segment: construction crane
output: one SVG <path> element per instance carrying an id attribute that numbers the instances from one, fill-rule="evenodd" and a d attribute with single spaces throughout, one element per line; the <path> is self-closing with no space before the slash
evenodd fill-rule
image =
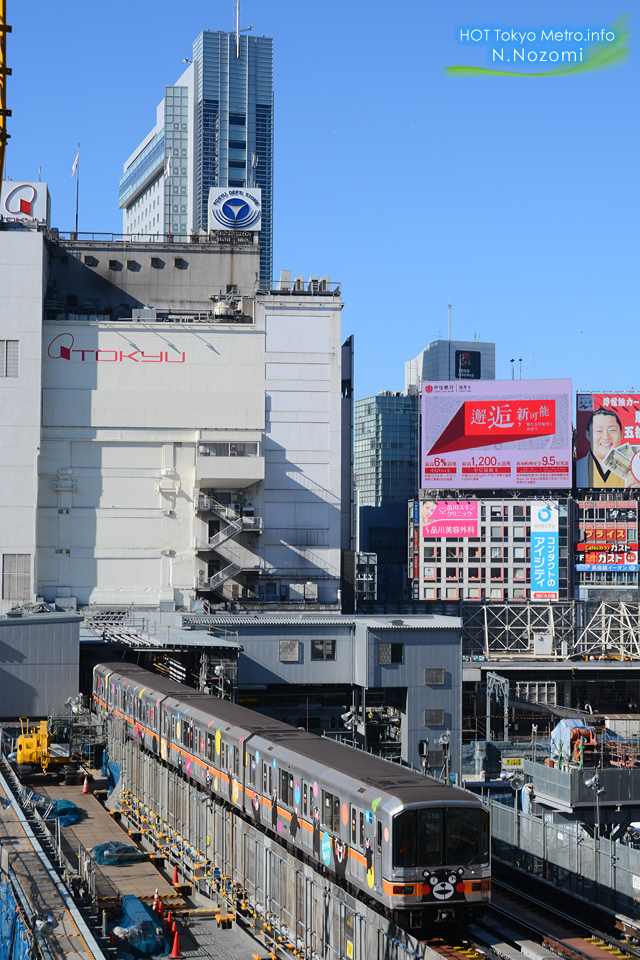
<path id="1" fill-rule="evenodd" d="M 7 131 L 7 118 L 11 116 L 11 110 L 7 109 L 6 102 L 6 87 L 7 77 L 11 75 L 11 69 L 7 67 L 6 44 L 6 36 L 13 29 L 6 22 L 6 0 L 0 0 L 0 185 L 4 176 L 4 163 L 6 143 L 9 138 Z"/>

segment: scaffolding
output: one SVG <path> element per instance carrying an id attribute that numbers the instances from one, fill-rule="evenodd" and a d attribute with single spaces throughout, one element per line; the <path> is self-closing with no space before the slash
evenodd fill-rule
<path id="1" fill-rule="evenodd" d="M 508 659 L 530 659 L 536 655 L 535 640 L 537 635 L 551 636 L 551 652 L 542 654 L 545 659 L 605 659 L 640 660 L 640 602 L 567 600 L 565 601 L 513 603 L 485 603 L 463 602 L 461 606 L 463 625 L 463 652 L 468 656 L 487 660 Z"/>

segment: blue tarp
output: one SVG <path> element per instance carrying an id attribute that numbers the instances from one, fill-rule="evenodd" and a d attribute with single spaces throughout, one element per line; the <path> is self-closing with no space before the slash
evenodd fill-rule
<path id="1" fill-rule="evenodd" d="M 47 820 L 52 820 L 59 819 L 62 827 L 66 827 L 74 824 L 80 821 L 81 812 L 77 805 L 71 801 L 62 799 L 56 800 L 39 794 L 35 792 L 29 792 L 27 795 L 29 800 L 34 804 Z"/>
<path id="2" fill-rule="evenodd" d="M 121 768 L 120 764 L 113 760 L 109 759 L 106 749 L 103 758 L 103 764 L 101 770 L 103 777 L 107 778 L 109 785 L 109 795 L 113 791 L 120 777 L 121 772 Z"/>
<path id="3" fill-rule="evenodd" d="M 567 759 L 570 751 L 570 731 L 577 728 L 588 729 L 594 729 L 585 723 L 584 719 L 575 718 L 563 719 L 555 726 L 550 735 L 550 755 L 553 760 L 559 757 L 559 745 L 562 741 L 562 753 L 563 759 Z"/>
<path id="4" fill-rule="evenodd" d="M 131 863 L 142 862 L 145 858 L 145 854 L 134 846 L 117 841 L 111 841 L 94 846 L 90 851 L 92 859 L 99 865 L 123 865 Z"/>
<path id="5" fill-rule="evenodd" d="M 112 930 L 115 942 L 121 948 L 135 954 L 143 954 L 147 956 L 163 956 L 168 954 L 170 947 L 161 920 L 154 912 L 135 896 L 126 894 L 122 899 L 122 910 L 118 923 Z"/>
<path id="6" fill-rule="evenodd" d="M 0 884 L 0 960 L 28 960 L 31 938 L 26 932 L 26 927 L 19 913 L 17 904 L 9 883 Z"/>

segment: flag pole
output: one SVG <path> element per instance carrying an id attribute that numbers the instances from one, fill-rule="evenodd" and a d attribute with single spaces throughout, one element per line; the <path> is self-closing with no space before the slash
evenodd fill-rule
<path id="1" fill-rule="evenodd" d="M 76 204 L 75 219 L 75 223 L 76 241 L 78 238 L 78 213 L 79 191 L 79 158 L 80 144 L 78 143 L 77 163 L 76 172 Z"/>

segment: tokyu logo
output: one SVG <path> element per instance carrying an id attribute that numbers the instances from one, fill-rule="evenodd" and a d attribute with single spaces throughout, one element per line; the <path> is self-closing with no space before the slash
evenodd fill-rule
<path id="1" fill-rule="evenodd" d="M 55 337 L 48 345 L 47 354 L 51 359 L 61 359 L 67 361 L 94 362 L 114 362 L 157 363 L 161 362 L 172 363 L 185 363 L 185 352 L 171 351 L 162 351 L 158 354 L 141 351 L 136 349 L 129 352 L 123 350 L 107 349 L 94 349 L 74 348 L 74 336 L 69 333 L 62 333 Z"/>

